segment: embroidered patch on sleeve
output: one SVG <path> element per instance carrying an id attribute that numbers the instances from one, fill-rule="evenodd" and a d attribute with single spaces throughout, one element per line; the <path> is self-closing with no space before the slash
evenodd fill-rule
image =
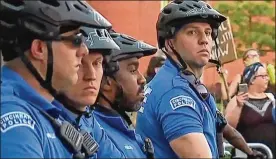
<path id="1" fill-rule="evenodd" d="M 195 109 L 195 102 L 191 97 L 187 96 L 180 95 L 180 96 L 175 97 L 171 99 L 170 100 L 170 104 L 173 110 L 174 110 L 181 107 L 186 106 L 193 107 L 191 108 Z"/>
<path id="2" fill-rule="evenodd" d="M 9 130 L 16 127 L 22 126 L 31 127 L 29 128 L 34 129 L 35 122 L 29 114 L 22 112 L 8 112 L 10 113 L 3 114 L 1 117 L 1 132 L 4 133 Z"/>

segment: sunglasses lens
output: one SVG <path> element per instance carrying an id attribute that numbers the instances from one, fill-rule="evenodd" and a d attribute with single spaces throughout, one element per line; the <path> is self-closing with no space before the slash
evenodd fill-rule
<path id="1" fill-rule="evenodd" d="M 194 74 L 189 71 L 185 70 L 182 72 L 186 75 L 192 75 Z"/>
<path id="2" fill-rule="evenodd" d="M 81 46 L 81 45 L 84 41 L 82 35 L 77 35 L 72 42 L 74 46 L 78 46 L 77 47 Z"/>
<path id="3" fill-rule="evenodd" d="M 197 90 L 201 95 L 205 100 L 207 98 L 209 93 L 208 92 L 208 91 L 204 85 L 200 84 L 199 86 L 198 84 L 196 88 Z"/>
<path id="4" fill-rule="evenodd" d="M 202 97 L 204 99 L 206 99 L 208 97 L 209 93 L 206 87 L 202 84 L 200 84 L 200 81 L 197 81 L 196 78 L 193 73 L 192 73 L 188 71 L 183 71 L 184 78 L 189 81 L 189 84 L 190 82 L 193 86 L 194 84 L 194 86 Z"/>

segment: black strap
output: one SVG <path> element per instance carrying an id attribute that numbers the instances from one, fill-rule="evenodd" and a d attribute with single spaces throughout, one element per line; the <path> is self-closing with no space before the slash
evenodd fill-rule
<path id="1" fill-rule="evenodd" d="M 209 58 L 209 62 L 217 65 L 221 65 L 219 61 L 218 60 L 210 59 Z"/>
<path id="2" fill-rule="evenodd" d="M 173 61 L 173 58 L 169 55 L 168 54 L 165 50 L 161 49 L 164 53 L 170 62 L 176 67 L 178 71 L 180 71 L 182 67 L 180 66 L 182 65 L 178 64 L 174 59 Z"/>
<path id="3" fill-rule="evenodd" d="M 22 53 L 21 56 L 20 55 L 22 61 L 25 65 L 38 81 L 42 87 L 49 91 L 50 94 L 55 97 L 57 94 L 56 90 L 52 87 L 52 83 L 53 65 L 53 56 L 52 45 L 51 47 L 52 42 L 51 41 L 47 41 L 48 57 L 47 63 L 47 67 L 46 80 L 44 80 L 35 68 L 27 57 Z"/>
<path id="4" fill-rule="evenodd" d="M 132 125 L 132 122 L 130 118 L 126 113 L 125 111 L 120 109 L 119 104 L 120 103 L 116 102 L 112 103 L 105 95 L 100 92 L 99 91 L 99 96 L 100 96 L 109 103 L 109 104 L 119 115 L 123 117 L 127 123 L 128 125 Z"/>
<path id="5" fill-rule="evenodd" d="M 51 83 L 51 82 L 53 71 L 53 56 L 52 43 L 51 41 L 47 41 L 46 43 L 47 45 L 48 53 L 47 68 L 46 78 L 45 82 L 48 83 L 52 84 Z"/>
<path id="6" fill-rule="evenodd" d="M 86 118 L 92 117 L 91 116 L 90 106 L 88 111 L 82 111 L 75 108 L 76 107 L 71 104 L 73 103 L 70 103 L 67 99 L 67 98 L 63 93 L 62 95 L 61 93 L 57 95 L 55 99 L 64 105 L 64 107 L 65 107 L 70 111 L 73 113 L 78 115 L 77 121 L 78 119 L 79 121 L 79 117 L 80 119 L 83 114 Z"/>
<path id="7" fill-rule="evenodd" d="M 128 114 L 124 111 L 119 108 L 119 106 L 113 106 L 113 107 L 125 120 L 129 126 L 132 125 L 132 122 Z"/>
<path id="8" fill-rule="evenodd" d="M 99 92 L 99 96 L 101 97 L 108 102 L 111 107 L 113 104 L 102 92 Z"/>
<path id="9" fill-rule="evenodd" d="M 171 44 L 170 42 L 169 46 L 172 51 L 177 58 L 180 63 L 179 65 L 174 59 L 173 61 L 173 59 L 167 52 L 167 51 L 162 48 L 161 49 L 163 52 L 172 63 L 172 64 L 176 66 L 176 68 L 181 69 L 179 70 L 183 70 L 187 69 L 187 66 L 183 59 L 181 57 L 179 53 L 175 50 Z"/>
<path id="10" fill-rule="evenodd" d="M 119 97 L 121 98 L 116 98 L 114 102 L 112 103 L 105 95 L 100 92 L 99 91 L 99 96 L 103 97 L 103 99 L 105 99 L 114 110 L 118 112 L 118 114 L 122 116 L 125 120 L 129 126 L 132 125 L 132 122 L 130 118 L 125 111 L 120 108 L 119 105 L 120 101 L 122 98 L 124 94 L 123 91 L 122 86 L 118 83 L 116 79 L 113 75 L 109 75 L 109 77 L 113 79 L 117 84 L 120 90 L 120 92 Z"/>
<path id="11" fill-rule="evenodd" d="M 21 56 L 20 56 L 22 61 L 26 66 L 29 70 L 35 77 L 39 82 L 39 83 L 43 83 L 43 81 L 44 81 L 40 75 L 31 63 L 27 57 L 23 54 L 21 54 Z"/>
<path id="12" fill-rule="evenodd" d="M 49 89 L 50 89 L 49 91 L 53 93 L 54 90 L 52 86 L 52 82 L 53 68 L 53 57 L 52 42 L 50 41 L 48 41 L 46 42 L 47 46 L 48 52 L 47 67 L 46 78 L 44 82 L 44 85 Z"/>

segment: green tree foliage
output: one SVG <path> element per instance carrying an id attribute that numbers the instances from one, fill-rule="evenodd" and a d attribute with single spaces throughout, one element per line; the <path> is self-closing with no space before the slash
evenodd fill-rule
<path id="1" fill-rule="evenodd" d="M 241 49 L 243 45 L 246 49 L 252 47 L 253 43 L 257 43 L 259 50 L 264 53 L 268 51 L 275 51 L 275 7 L 272 1 L 217 1 L 214 6 L 217 9 L 223 14 L 229 17 L 232 28 L 233 34 L 236 44 L 236 48 L 239 58 L 241 55 L 242 51 Z M 257 17 L 262 17 L 269 18 L 274 24 L 268 24 L 268 23 L 256 20 L 253 19 Z M 269 49 L 266 48 L 269 47 Z"/>

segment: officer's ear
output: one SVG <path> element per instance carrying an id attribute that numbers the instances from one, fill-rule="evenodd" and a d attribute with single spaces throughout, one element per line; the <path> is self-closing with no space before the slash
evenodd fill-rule
<path id="1" fill-rule="evenodd" d="M 47 62 L 47 48 L 46 43 L 40 40 L 36 39 L 37 40 L 33 40 L 31 44 L 31 47 L 29 53 L 30 53 L 29 56 L 33 59 L 41 61 Z"/>
<path id="2" fill-rule="evenodd" d="M 108 92 L 112 90 L 112 79 L 108 76 L 103 76 L 101 83 L 101 86 L 100 91 L 108 91 Z"/>

